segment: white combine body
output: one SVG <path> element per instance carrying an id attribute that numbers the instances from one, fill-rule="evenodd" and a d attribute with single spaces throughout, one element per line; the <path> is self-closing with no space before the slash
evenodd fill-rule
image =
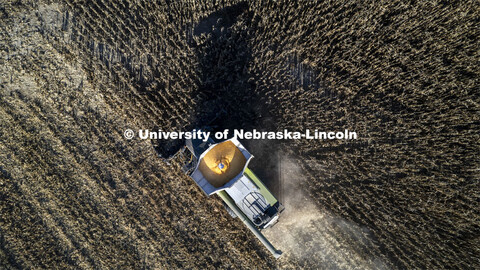
<path id="1" fill-rule="evenodd" d="M 249 152 L 238 140 L 234 138 L 218 143 L 209 138 L 206 142 L 199 140 L 186 140 L 186 149 L 190 151 L 190 156 L 185 159 L 184 170 L 196 183 L 207 196 L 214 194 L 218 194 L 223 200 L 232 216 L 238 216 L 247 226 L 271 252 L 277 259 L 282 253 L 275 249 L 267 239 L 261 234 L 259 230 L 265 229 L 273 225 L 278 221 L 279 215 L 283 210 L 283 207 L 257 176 L 247 167 L 250 161 L 253 157 Z"/>

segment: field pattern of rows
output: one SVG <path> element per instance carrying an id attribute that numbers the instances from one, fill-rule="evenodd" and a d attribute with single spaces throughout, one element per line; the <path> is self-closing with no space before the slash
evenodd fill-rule
<path id="1" fill-rule="evenodd" d="M 270 1 L 236 5 L 243 10 L 224 35 L 194 35 L 195 25 L 214 12 L 238 3 L 196 3 L 188 1 L 102 1 L 29 2 L 1 4 L 1 12 L 0 173 L 0 264 L 12 267 L 135 268 L 249 268 L 294 267 L 297 262 L 273 261 L 239 221 L 232 222 L 222 209 L 218 200 L 208 199 L 179 171 L 177 164 L 170 166 L 157 159 L 149 141 L 127 141 L 122 137 L 124 128 L 186 129 L 208 113 L 210 105 L 240 112 L 235 124 L 282 129 L 355 130 L 361 139 L 354 142 L 305 140 L 285 143 L 283 147 L 300 161 L 308 180 L 301 184 L 320 208 L 369 229 L 375 245 L 361 242 L 333 227 L 331 233 L 342 246 L 357 241 L 353 246 L 363 255 L 381 257 L 389 268 L 479 268 L 479 225 L 480 111 L 478 38 L 480 9 L 473 3 L 460 5 L 437 2 L 409 5 L 393 1 L 334 1 L 291 3 Z M 341 267 L 333 262 L 315 261 L 303 265 L 315 268 Z M 346 268 L 362 268 L 354 259 L 345 257 Z M 246 54 L 241 56 L 230 53 L 239 51 Z M 199 91 L 212 86 L 220 88 Z"/>

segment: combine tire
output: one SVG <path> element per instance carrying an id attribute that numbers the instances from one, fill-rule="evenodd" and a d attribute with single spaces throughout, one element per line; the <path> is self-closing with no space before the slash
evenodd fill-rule
<path id="1" fill-rule="evenodd" d="M 237 216 L 234 212 L 226 203 L 222 201 L 223 204 L 226 210 L 232 218 L 236 218 Z"/>

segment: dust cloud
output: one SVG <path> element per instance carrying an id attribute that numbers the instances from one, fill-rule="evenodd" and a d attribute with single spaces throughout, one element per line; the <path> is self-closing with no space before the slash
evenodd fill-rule
<path id="1" fill-rule="evenodd" d="M 371 255 L 370 249 L 374 246 L 374 242 L 368 229 L 338 217 L 317 208 L 311 198 L 302 189 L 302 183 L 307 179 L 302 173 L 297 161 L 292 158 L 281 158 L 280 163 L 280 179 L 283 194 L 281 199 L 285 209 L 281 215 L 280 220 L 274 227 L 267 229 L 263 232 L 276 248 L 284 252 L 278 262 L 280 268 L 288 268 L 299 265 L 305 268 L 320 269 L 387 269 L 386 264 L 376 256 Z"/>

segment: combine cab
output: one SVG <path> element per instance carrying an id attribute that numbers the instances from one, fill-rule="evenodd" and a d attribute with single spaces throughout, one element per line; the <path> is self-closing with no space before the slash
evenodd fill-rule
<path id="1" fill-rule="evenodd" d="M 251 170 L 247 166 L 249 162 L 253 157 L 235 137 L 217 144 L 210 138 L 206 142 L 199 140 L 187 140 L 185 148 L 179 153 L 183 158 L 183 171 L 191 177 L 207 196 L 214 194 L 218 194 L 222 199 L 227 208 L 228 212 L 234 217 L 239 217 L 272 253 L 277 259 L 282 252 L 277 251 L 265 237 L 258 231 L 274 225 L 278 220 L 279 214 L 283 211 L 283 207 L 273 195 Z"/>

